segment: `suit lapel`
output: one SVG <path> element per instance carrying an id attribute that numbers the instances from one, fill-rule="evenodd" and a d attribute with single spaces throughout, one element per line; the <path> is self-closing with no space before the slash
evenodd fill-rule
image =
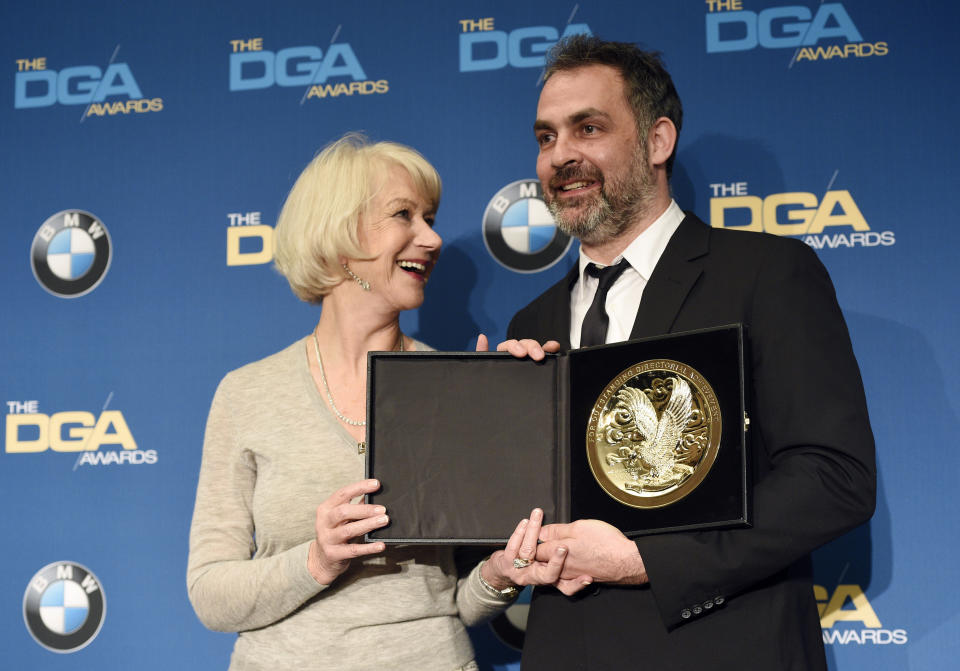
<path id="1" fill-rule="evenodd" d="M 570 293 L 573 285 L 579 277 L 579 264 L 575 263 L 564 278 L 551 287 L 547 296 L 546 306 L 547 313 L 540 316 L 540 321 L 546 328 L 541 332 L 545 334 L 540 340 L 555 339 L 559 341 L 564 351 L 571 349 L 570 336 L 571 323 L 570 304 Z"/>
<path id="2" fill-rule="evenodd" d="M 702 272 L 702 261 L 696 261 L 709 252 L 709 227 L 692 214 L 688 213 L 670 240 L 645 287 L 637 315 L 631 334 L 631 339 L 661 335 L 669 332 L 686 298 Z"/>

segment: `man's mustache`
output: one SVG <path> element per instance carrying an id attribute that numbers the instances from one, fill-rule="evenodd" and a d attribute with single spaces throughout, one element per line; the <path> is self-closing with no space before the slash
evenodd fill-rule
<path id="1" fill-rule="evenodd" d="M 554 191 L 559 190 L 563 183 L 568 183 L 575 180 L 592 181 L 596 181 L 603 185 L 603 174 L 597 169 L 592 167 L 578 166 L 565 166 L 558 169 L 551 178 L 548 185 Z"/>

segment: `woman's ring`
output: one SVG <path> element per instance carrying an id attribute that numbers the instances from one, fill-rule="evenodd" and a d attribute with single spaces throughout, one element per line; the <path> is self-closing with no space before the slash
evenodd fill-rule
<path id="1" fill-rule="evenodd" d="M 513 559 L 513 564 L 514 568 L 519 569 L 526 568 L 531 564 L 531 560 L 517 557 L 519 558 Z"/>

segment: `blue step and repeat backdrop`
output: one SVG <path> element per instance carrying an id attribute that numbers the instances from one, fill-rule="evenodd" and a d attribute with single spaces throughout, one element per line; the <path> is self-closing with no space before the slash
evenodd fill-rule
<path id="1" fill-rule="evenodd" d="M 535 177 L 532 127 L 545 50 L 562 34 L 588 32 L 661 50 L 687 108 L 673 184 L 677 201 L 714 225 L 798 237 L 816 250 L 834 278 L 865 379 L 879 457 L 879 502 L 874 520 L 816 553 L 816 592 L 830 667 L 850 671 L 954 668 L 960 649 L 958 504 L 958 228 L 949 214 L 958 176 L 957 4 L 944 1 L 689 0 L 682 2 L 256 2 L 73 2 L 54 0 L 42 3 L 4 2 L 1 8 L 0 203 L 6 215 L 0 257 L 2 304 L 0 392 L 5 428 L 0 470 L 3 551 L 0 560 L 0 648 L 9 669 L 224 669 L 235 636 L 206 631 L 192 613 L 184 588 L 187 541 L 206 413 L 216 384 L 228 370 L 278 350 L 311 330 L 318 310 L 297 301 L 272 267 L 272 226 L 293 179 L 321 146 L 350 129 L 415 146 L 436 165 L 446 184 L 437 226 L 446 243 L 423 308 L 401 317 L 403 329 L 440 349 L 471 349 L 478 331 L 500 340 L 513 313 L 564 273 L 577 252 L 544 223 Z M 526 606 L 519 604 L 495 626 L 473 631 L 482 669 L 517 669 L 516 642 Z"/>

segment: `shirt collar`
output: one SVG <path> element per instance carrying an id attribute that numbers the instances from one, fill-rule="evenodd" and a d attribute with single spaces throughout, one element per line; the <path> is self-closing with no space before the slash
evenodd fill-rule
<path id="1" fill-rule="evenodd" d="M 611 265 L 618 263 L 621 259 L 626 258 L 632 267 L 644 280 L 648 281 L 659 259 L 672 236 L 681 223 L 685 216 L 683 212 L 675 201 L 671 199 L 669 206 L 652 224 L 634 238 L 624 251 L 613 260 Z M 583 279 L 586 266 L 590 263 L 597 263 L 586 255 L 581 245 L 579 257 L 579 278 Z"/>

